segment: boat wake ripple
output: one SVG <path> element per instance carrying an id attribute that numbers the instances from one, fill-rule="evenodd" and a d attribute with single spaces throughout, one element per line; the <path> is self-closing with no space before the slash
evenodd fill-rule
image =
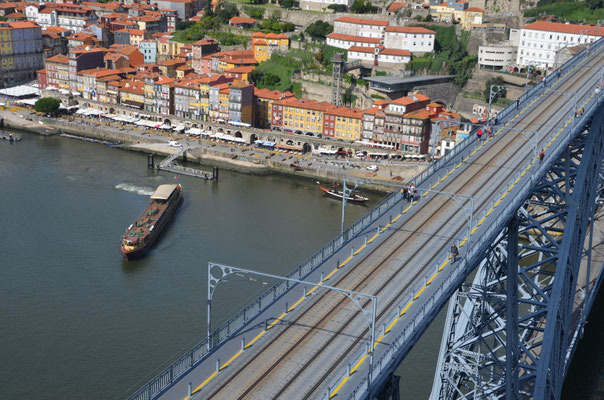
<path id="1" fill-rule="evenodd" d="M 128 192 L 135 193 L 139 195 L 149 196 L 154 193 L 152 188 L 139 186 L 134 185 L 126 183 L 121 183 L 117 185 L 116 184 L 115 189 L 122 190 Z"/>

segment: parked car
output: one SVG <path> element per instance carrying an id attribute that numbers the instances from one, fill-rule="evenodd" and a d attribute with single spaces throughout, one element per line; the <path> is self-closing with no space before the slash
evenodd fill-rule
<path id="1" fill-rule="evenodd" d="M 367 166 L 366 169 L 370 171 L 377 172 L 379 169 L 377 165 L 369 165 L 371 166 Z"/>
<path id="2" fill-rule="evenodd" d="M 170 141 L 168 144 L 169 146 L 174 147 L 182 147 L 182 145 L 177 141 Z"/>

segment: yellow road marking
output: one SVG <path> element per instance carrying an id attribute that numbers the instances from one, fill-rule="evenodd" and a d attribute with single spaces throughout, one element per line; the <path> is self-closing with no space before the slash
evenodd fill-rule
<path id="1" fill-rule="evenodd" d="M 426 288 L 425 284 L 418 292 L 414 297 L 414 300 L 418 300 L 417 299 Z"/>
<path id="2" fill-rule="evenodd" d="M 192 395 L 196 393 L 214 378 L 218 373 L 216 370 L 215 372 L 210 375 L 205 381 L 203 381 L 201 385 L 200 385 L 192 391 Z"/>
<path id="3" fill-rule="evenodd" d="M 477 226 L 480 226 L 484 221 L 486 217 L 483 217 L 477 224 Z"/>
<path id="4" fill-rule="evenodd" d="M 489 216 L 492 212 L 494 210 L 492 207 L 486 214 L 486 216 Z"/>
<path id="5" fill-rule="evenodd" d="M 350 371 L 351 375 L 359 368 L 362 363 L 367 357 L 369 355 L 365 354 L 355 365 Z"/>
<path id="6" fill-rule="evenodd" d="M 378 237 L 379 234 L 377 233 L 370 239 L 369 239 L 367 243 L 369 244 L 370 243 L 377 237 Z"/>
<path id="7" fill-rule="evenodd" d="M 468 238 L 469 237 L 465 237 L 461 242 L 460 244 L 460 248 L 462 246 L 467 242 Z"/>
<path id="8" fill-rule="evenodd" d="M 344 377 L 338 386 L 331 392 L 330 399 L 337 395 L 338 392 L 341 388 L 346 382 L 349 378 L 349 376 L 345 376 L 347 377 Z"/>
<path id="9" fill-rule="evenodd" d="M 495 208 L 500 204 L 501 200 L 500 198 L 499 200 L 498 200 L 494 203 L 493 208 Z"/>
<path id="10" fill-rule="evenodd" d="M 342 267 L 352 259 L 352 256 L 350 256 L 340 264 L 340 267 Z M 331 274 L 330 275 L 331 277 Z"/>
<path id="11" fill-rule="evenodd" d="M 355 253 L 354 251 L 354 255 L 356 255 L 366 247 L 366 244 L 363 244 Z M 400 218 L 400 215 L 399 216 Z"/>
<path id="12" fill-rule="evenodd" d="M 409 205 L 403 212 L 403 214 L 407 212 L 411 209 L 411 205 Z"/>
<path id="13" fill-rule="evenodd" d="M 426 285 L 429 285 L 436 276 L 437 276 L 438 272 L 436 272 L 427 280 Z"/>
<path id="14" fill-rule="evenodd" d="M 472 235 L 474 234 L 478 227 L 479 226 L 477 226 L 473 228 L 470 233 Z"/>
<path id="15" fill-rule="evenodd" d="M 447 258 L 440 266 L 438 269 L 439 273 L 449 262 L 449 259 Z"/>
<path id="16" fill-rule="evenodd" d="M 387 328 L 386 327 L 385 333 L 388 333 L 391 329 L 398 321 L 400 318 L 401 317 L 396 317 Z"/>
<path id="17" fill-rule="evenodd" d="M 384 337 L 384 334 L 383 334 L 378 338 L 376 339 L 373 345 L 374 350 L 381 341 Z"/>
<path id="18" fill-rule="evenodd" d="M 228 360 L 225 364 L 220 367 L 220 370 L 222 370 L 228 366 L 231 362 L 240 356 L 243 352 L 243 350 L 239 350 L 235 355 Z"/>
<path id="19" fill-rule="evenodd" d="M 399 316 L 401 316 L 405 314 L 408 309 L 413 303 L 412 299 L 411 301 L 409 301 L 407 305 L 403 308 L 399 314 Z"/>
<path id="20" fill-rule="evenodd" d="M 391 224 L 389 223 L 380 230 L 380 233 L 383 233 Z"/>

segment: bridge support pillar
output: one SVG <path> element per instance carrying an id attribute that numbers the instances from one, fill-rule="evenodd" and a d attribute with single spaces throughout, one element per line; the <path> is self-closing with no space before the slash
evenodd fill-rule
<path id="1" fill-rule="evenodd" d="M 400 376 L 391 374 L 387 379 L 382 389 L 379 393 L 375 394 L 375 398 L 378 400 L 400 400 L 400 391 L 399 386 Z"/>
<path id="2" fill-rule="evenodd" d="M 507 246 L 507 293 L 506 356 L 506 400 L 517 400 L 519 395 L 518 380 L 519 373 L 518 368 L 518 264 L 518 218 L 515 214 L 507 228 L 508 241 Z"/>
<path id="3" fill-rule="evenodd" d="M 549 170 L 534 176 L 532 192 L 496 237 L 490 241 L 472 281 L 465 282 L 450 301 L 431 399 L 488 398 L 520 399 L 520 393 L 539 400 L 559 398 L 563 381 L 569 366 L 570 357 L 583 328 L 586 304 L 591 304 L 588 297 L 590 280 L 578 279 L 579 275 L 594 267 L 589 263 L 581 264 L 585 246 L 589 247 L 589 226 L 597 204 L 596 193 L 602 178 L 598 176 L 604 156 L 604 117 L 596 111 L 590 127 L 577 134 L 564 149 L 560 148 L 547 162 L 551 163 Z"/>

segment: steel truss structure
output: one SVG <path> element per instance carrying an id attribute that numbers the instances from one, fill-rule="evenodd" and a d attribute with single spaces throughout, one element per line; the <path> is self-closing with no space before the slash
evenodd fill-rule
<path id="1" fill-rule="evenodd" d="M 519 399 L 523 398 L 558 399 L 571 358 L 597 290 L 596 282 L 589 270 L 591 263 L 587 261 L 587 274 L 579 281 L 579 267 L 583 257 L 590 261 L 592 226 L 601 179 L 600 171 L 604 150 L 603 114 L 597 112 L 591 124 L 573 140 L 554 164 L 535 186 L 531 195 L 487 250 L 471 283 L 465 283 L 450 300 L 431 399 Z M 587 236 L 589 245 L 583 248 Z"/>

